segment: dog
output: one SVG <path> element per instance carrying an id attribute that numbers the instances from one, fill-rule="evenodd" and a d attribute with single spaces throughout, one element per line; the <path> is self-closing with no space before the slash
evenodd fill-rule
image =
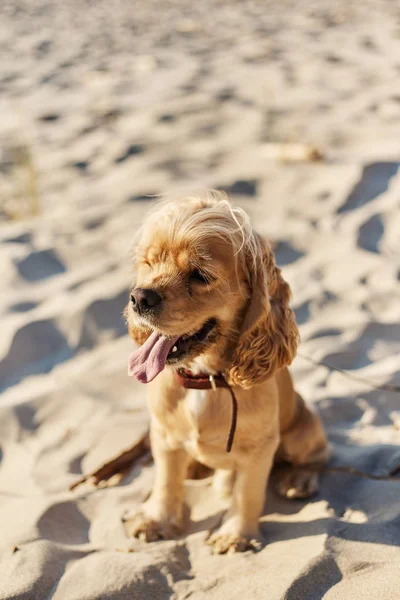
<path id="1" fill-rule="evenodd" d="M 220 192 L 209 192 L 202 195 L 159 204 L 149 215 L 140 230 L 134 245 L 134 284 L 125 313 L 129 334 L 140 348 L 129 357 L 129 374 L 148 385 L 148 400 L 151 417 L 150 435 L 156 473 L 153 491 L 136 516 L 128 521 L 132 535 L 148 541 L 173 537 L 182 530 L 184 482 L 189 463 L 193 459 L 215 470 L 215 484 L 222 494 L 232 496 L 232 504 L 219 528 L 207 539 L 215 553 L 229 553 L 249 549 L 259 537 L 259 520 L 264 506 L 267 484 L 273 462 L 284 460 L 295 466 L 283 471 L 278 483 L 278 493 L 289 498 L 305 498 L 318 492 L 318 477 L 315 469 L 307 469 L 307 465 L 323 465 L 330 457 L 329 445 L 320 419 L 294 390 L 287 366 L 294 360 L 299 340 L 298 329 L 289 303 L 291 292 L 276 264 L 270 244 L 252 228 L 248 215 L 241 208 L 232 206 L 228 198 Z M 233 423 L 234 400 L 237 406 L 236 432 Z"/>

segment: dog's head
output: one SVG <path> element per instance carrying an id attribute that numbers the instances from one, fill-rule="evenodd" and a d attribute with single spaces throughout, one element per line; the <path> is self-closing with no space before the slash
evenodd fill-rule
<path id="1" fill-rule="evenodd" d="M 277 267 L 270 247 L 251 227 L 248 216 L 242 209 L 232 207 L 224 195 L 213 193 L 200 198 L 191 198 L 163 204 L 155 209 L 147 219 L 139 234 L 134 251 L 134 284 L 125 313 L 130 334 L 141 347 L 130 358 L 130 372 L 144 382 L 150 381 L 167 365 L 191 367 L 197 364 L 224 371 L 230 384 L 248 387 L 268 379 L 281 367 L 290 363 L 295 355 L 298 341 L 298 333 L 293 314 L 289 307 L 290 290 Z"/>

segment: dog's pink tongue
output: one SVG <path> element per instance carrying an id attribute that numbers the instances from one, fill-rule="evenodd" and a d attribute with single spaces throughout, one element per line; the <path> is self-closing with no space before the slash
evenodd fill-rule
<path id="1" fill-rule="evenodd" d="M 165 367 L 168 354 L 177 341 L 178 337 L 169 338 L 157 332 L 153 332 L 144 344 L 137 350 L 130 355 L 128 363 L 128 374 L 137 378 L 142 383 L 147 383 L 153 380 Z"/>

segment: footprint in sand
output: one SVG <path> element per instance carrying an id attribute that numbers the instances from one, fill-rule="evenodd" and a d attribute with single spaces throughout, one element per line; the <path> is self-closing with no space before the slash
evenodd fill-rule
<path id="1" fill-rule="evenodd" d="M 399 169 L 400 163 L 396 162 L 379 162 L 366 165 L 359 180 L 356 184 L 343 205 L 339 208 L 338 213 L 341 214 L 355 209 L 366 204 L 385 192 L 388 188 L 391 180 L 397 173 Z"/>
<path id="2" fill-rule="evenodd" d="M 219 186 L 217 186 L 217 189 L 224 191 L 231 196 L 238 196 L 253 197 L 257 195 L 258 181 L 256 180 L 238 180 L 231 184 Z"/>
<path id="3" fill-rule="evenodd" d="M 289 242 L 283 241 L 279 241 L 274 249 L 276 260 L 278 266 L 282 266 L 290 264 L 296 261 L 304 256 L 304 253 L 303 253 L 292 246 Z"/>
<path id="4" fill-rule="evenodd" d="M 117 157 L 115 158 L 114 162 L 117 164 L 121 163 L 125 161 L 135 155 L 140 154 L 144 152 L 144 146 L 140 144 L 130 144 L 124 152 Z"/>
<path id="5" fill-rule="evenodd" d="M 358 246 L 370 252 L 379 253 L 379 244 L 384 234 L 384 225 L 380 215 L 376 214 L 366 221 L 359 229 L 357 242 Z"/>
<path id="6" fill-rule="evenodd" d="M 7 354 L 0 364 L 0 389 L 4 389 L 19 382 L 22 378 L 33 374 L 49 372 L 55 365 L 71 357 L 73 352 L 63 334 L 51 320 L 43 320 L 29 323 L 17 330 L 11 343 Z"/>
<path id="7" fill-rule="evenodd" d="M 52 249 L 33 252 L 21 260 L 14 263 L 20 276 L 25 280 L 31 282 L 36 282 L 65 272 L 66 270 L 64 265 Z"/>
<path id="8" fill-rule="evenodd" d="M 127 303 L 129 297 L 128 288 L 117 295 L 110 298 L 97 300 L 91 303 L 85 310 L 82 317 L 82 328 L 78 345 L 78 349 L 87 348 L 91 348 L 97 344 L 102 332 L 108 332 L 109 337 L 115 338 L 126 334 L 126 326 L 122 317 L 122 313 Z"/>

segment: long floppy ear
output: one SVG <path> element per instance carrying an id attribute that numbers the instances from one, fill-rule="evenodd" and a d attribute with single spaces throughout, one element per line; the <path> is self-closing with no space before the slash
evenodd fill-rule
<path id="1" fill-rule="evenodd" d="M 289 306 L 291 294 L 289 286 L 282 277 L 281 270 L 277 268 L 272 250 L 262 238 L 256 234 L 257 247 L 256 256 L 250 256 L 246 258 L 251 294 L 249 302 L 242 324 L 236 349 L 234 353 L 232 365 L 227 374 L 230 384 L 248 388 L 270 378 L 282 367 L 290 364 L 294 358 L 299 340 L 299 335 L 294 315 Z"/>

